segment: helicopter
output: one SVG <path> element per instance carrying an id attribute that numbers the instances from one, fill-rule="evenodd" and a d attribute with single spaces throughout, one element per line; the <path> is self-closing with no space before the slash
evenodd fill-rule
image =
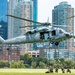
<path id="1" fill-rule="evenodd" d="M 57 25 L 52 26 L 51 23 L 42 23 L 31 20 L 30 20 L 23 18 L 18 17 L 13 15 L 6 15 L 8 16 L 19 19 L 24 20 L 26 21 L 35 23 L 40 24 L 43 26 L 41 27 L 27 31 L 24 35 L 18 36 L 14 38 L 12 38 L 5 40 L 0 36 L 0 44 L 19 44 L 32 43 L 48 42 L 52 43 L 50 44 L 55 44 L 56 46 L 60 44 L 58 43 L 64 40 L 70 39 L 71 38 L 75 38 L 75 36 L 74 35 L 70 33 L 65 31 L 65 30 L 61 28 L 56 26 Z M 23 26 L 21 27 L 19 28 L 29 27 L 33 27 L 31 26 Z M 68 17 L 70 18 L 74 17 L 73 15 L 72 17 Z"/>

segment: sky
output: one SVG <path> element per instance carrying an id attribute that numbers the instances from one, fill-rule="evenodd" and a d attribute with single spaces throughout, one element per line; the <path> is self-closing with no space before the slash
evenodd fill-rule
<path id="1" fill-rule="evenodd" d="M 38 0 L 38 21 L 41 22 L 47 22 L 48 16 L 49 18 L 49 22 L 52 22 L 52 9 L 55 7 L 53 6 L 59 5 L 59 3 L 63 1 L 67 1 L 69 5 L 70 4 L 75 10 L 75 0 Z M 10 0 L 8 0 L 8 1 L 9 1 Z"/>
<path id="2" fill-rule="evenodd" d="M 70 4 L 75 10 L 75 0 L 38 0 L 38 21 L 41 22 L 47 22 L 48 16 L 49 18 L 49 22 L 52 22 L 52 9 L 54 9 L 54 6 L 59 5 L 59 3 L 63 1 L 67 1 L 69 5 Z"/>

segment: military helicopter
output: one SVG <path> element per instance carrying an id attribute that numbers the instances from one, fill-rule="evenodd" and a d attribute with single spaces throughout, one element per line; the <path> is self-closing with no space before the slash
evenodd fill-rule
<path id="1" fill-rule="evenodd" d="M 45 23 L 35 22 L 35 21 L 22 18 L 12 15 L 6 15 L 8 16 L 19 19 L 31 22 L 35 23 L 40 24 L 43 26 L 41 27 L 27 31 L 24 35 L 18 36 L 17 37 L 5 40 L 0 36 L 0 44 L 19 44 L 32 43 L 48 42 L 50 42 L 52 44 L 58 45 L 59 43 L 60 42 L 64 40 L 70 39 L 71 38 L 75 38 L 75 36 L 74 35 L 69 33 L 70 32 L 67 32 L 63 29 L 59 27 L 57 27 L 57 25 L 52 26 L 51 23 Z M 31 26 L 23 26 L 20 28 L 24 27 L 22 28 L 27 27 L 33 27 Z M 68 17 L 70 18 L 74 17 L 73 15 L 72 17 Z"/>

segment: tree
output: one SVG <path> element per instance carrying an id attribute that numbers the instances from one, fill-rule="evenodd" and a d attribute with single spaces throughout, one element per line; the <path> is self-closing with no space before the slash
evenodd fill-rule
<path id="1" fill-rule="evenodd" d="M 10 66 L 9 62 L 5 61 L 0 61 L 0 68 L 9 67 Z"/>
<path id="2" fill-rule="evenodd" d="M 25 64 L 25 68 L 30 68 L 29 64 Z"/>
<path id="3" fill-rule="evenodd" d="M 33 67 L 31 68 L 36 68 L 36 62 L 32 62 L 31 66 Z"/>
<path id="4" fill-rule="evenodd" d="M 24 55 L 20 55 L 20 60 L 24 61 L 22 60 L 24 60 Z"/>
<path id="5" fill-rule="evenodd" d="M 52 66 L 54 66 L 55 62 L 54 60 L 50 60 L 49 63 L 49 67 Z"/>
<path id="6" fill-rule="evenodd" d="M 9 62 L 5 61 L 4 60 L 5 66 L 6 67 L 10 67 L 10 66 Z"/>
<path id="7" fill-rule="evenodd" d="M 36 58 L 37 65 L 39 68 L 39 62 L 42 62 L 43 60 L 43 58 L 41 57 L 37 57 L 39 58 Z"/>
<path id="8" fill-rule="evenodd" d="M 64 58 L 60 58 L 59 61 L 60 61 L 61 69 L 62 67 L 65 68 L 66 64 L 65 63 L 65 59 Z"/>
<path id="9" fill-rule="evenodd" d="M 26 53 L 24 56 L 24 64 L 29 64 L 31 66 L 32 61 L 32 57 L 28 54 Z"/>
<path id="10" fill-rule="evenodd" d="M 42 68 L 46 68 L 46 67 L 45 63 L 41 62 L 39 62 L 39 67 Z"/>
<path id="11" fill-rule="evenodd" d="M 73 68 L 74 62 L 72 59 L 66 59 L 65 62 L 67 68 Z"/>

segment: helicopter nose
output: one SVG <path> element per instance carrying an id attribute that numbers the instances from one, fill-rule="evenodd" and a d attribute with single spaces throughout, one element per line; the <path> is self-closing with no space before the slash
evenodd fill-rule
<path id="1" fill-rule="evenodd" d="M 71 37 L 75 38 L 75 35 L 69 33 L 65 33 L 65 36 L 69 38 L 73 38 Z"/>

